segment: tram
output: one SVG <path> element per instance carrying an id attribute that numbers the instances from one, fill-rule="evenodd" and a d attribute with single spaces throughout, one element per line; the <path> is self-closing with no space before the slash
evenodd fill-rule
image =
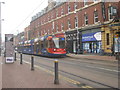
<path id="1" fill-rule="evenodd" d="M 25 54 L 29 54 L 38 55 L 52 57 L 57 57 L 66 56 L 66 48 L 65 41 L 65 37 L 63 33 L 59 34 L 51 35 L 45 35 L 45 36 L 30 40 L 22 42 L 19 43 L 18 48 L 18 52 L 21 52 Z"/>
<path id="2" fill-rule="evenodd" d="M 56 34 L 54 35 L 47 35 L 36 40 L 35 39 L 34 46 L 34 54 L 37 55 L 47 56 L 51 57 L 62 56 L 66 56 L 65 40 L 64 34 Z"/>

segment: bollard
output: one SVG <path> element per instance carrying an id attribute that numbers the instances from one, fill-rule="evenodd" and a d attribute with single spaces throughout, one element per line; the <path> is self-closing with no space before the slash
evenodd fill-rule
<path id="1" fill-rule="evenodd" d="M 22 64 L 22 53 L 20 53 L 20 64 Z"/>
<path id="2" fill-rule="evenodd" d="M 58 60 L 55 60 L 54 62 L 55 74 L 54 84 L 59 84 L 58 71 Z"/>
<path id="3" fill-rule="evenodd" d="M 15 51 L 15 56 L 14 61 L 16 61 L 16 53 Z"/>
<path id="4" fill-rule="evenodd" d="M 34 71 L 34 58 L 32 54 L 31 57 L 31 71 Z"/>

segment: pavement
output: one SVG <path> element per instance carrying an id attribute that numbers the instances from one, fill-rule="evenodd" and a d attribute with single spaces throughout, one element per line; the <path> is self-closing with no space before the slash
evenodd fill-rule
<path id="1" fill-rule="evenodd" d="M 66 55 L 69 57 L 74 58 L 81 59 L 94 60 L 98 60 L 111 61 L 117 61 L 115 57 L 116 56 L 103 56 L 91 54 L 74 54 L 70 53 Z"/>
<path id="2" fill-rule="evenodd" d="M 48 73 L 37 68 L 36 67 L 34 71 L 31 71 L 30 66 L 30 65 L 23 62 L 23 64 L 21 65 L 18 60 L 13 63 L 9 64 L 5 64 L 4 62 L 4 58 L 3 60 L 2 67 L 2 73 L 0 71 L 0 75 L 2 74 L 2 88 L 5 88 L 3 89 L 8 88 L 76 88 L 71 84 L 70 83 L 63 81 L 65 80 L 59 80 L 59 84 L 54 84 L 54 76 Z"/>

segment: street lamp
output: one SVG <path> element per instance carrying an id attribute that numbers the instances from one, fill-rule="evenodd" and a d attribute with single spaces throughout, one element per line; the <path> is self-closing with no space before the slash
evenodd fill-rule
<path id="1" fill-rule="evenodd" d="M 3 21 L 5 19 L 1 19 L 1 3 L 4 4 L 6 3 L 4 2 L 0 2 L 0 57 L 1 55 L 1 46 L 2 42 L 1 31 L 1 21 Z"/>

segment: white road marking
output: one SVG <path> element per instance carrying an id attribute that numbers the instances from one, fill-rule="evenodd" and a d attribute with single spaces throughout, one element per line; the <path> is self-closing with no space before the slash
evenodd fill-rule
<path id="1" fill-rule="evenodd" d="M 115 72 L 120 72 L 120 71 L 108 69 L 106 68 L 97 67 L 91 66 L 87 66 L 85 67 L 95 68 L 99 69 L 104 70 Z"/>

